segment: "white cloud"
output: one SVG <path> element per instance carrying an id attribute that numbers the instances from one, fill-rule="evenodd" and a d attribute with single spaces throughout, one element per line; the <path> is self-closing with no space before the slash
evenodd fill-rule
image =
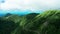
<path id="1" fill-rule="evenodd" d="M 46 9 L 50 9 L 51 7 L 51 9 L 60 8 L 59 5 L 60 7 L 59 3 L 60 4 L 59 0 L 5 0 L 5 3 L 1 3 L 1 9 L 9 10 L 10 9 L 15 9 L 26 10 L 26 9 L 33 10 L 38 10 L 41 9 L 39 10 L 43 9 L 42 10 Z"/>

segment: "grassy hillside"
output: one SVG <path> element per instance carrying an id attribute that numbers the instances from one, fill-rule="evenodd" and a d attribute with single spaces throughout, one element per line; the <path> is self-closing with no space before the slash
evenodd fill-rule
<path id="1" fill-rule="evenodd" d="M 48 10 L 50 11 L 45 11 L 45 12 L 41 14 L 33 13 L 23 16 L 13 15 L 9 14 L 4 17 L 0 17 L 0 34 L 60 34 L 60 10 Z"/>

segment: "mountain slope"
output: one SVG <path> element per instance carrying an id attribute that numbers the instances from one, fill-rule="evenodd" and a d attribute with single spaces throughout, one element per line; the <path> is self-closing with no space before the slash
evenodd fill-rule
<path id="1" fill-rule="evenodd" d="M 24 16 L 13 15 L 9 15 L 4 17 L 1 17 L 0 19 L 3 19 L 2 21 L 4 21 L 3 23 L 5 22 L 4 20 L 5 20 L 9 23 L 11 23 L 7 21 L 12 21 L 11 24 L 13 21 L 16 27 L 11 33 L 12 34 L 60 34 L 60 10 L 50 10 L 48 11 L 47 11 L 41 14 L 36 13 L 32 13 Z M 9 26 L 10 26 L 10 25 L 9 24 Z M 0 22 L 1 22 L 1 21 L 0 21 Z M 3 25 L 3 24 L 2 24 L 2 25 Z"/>

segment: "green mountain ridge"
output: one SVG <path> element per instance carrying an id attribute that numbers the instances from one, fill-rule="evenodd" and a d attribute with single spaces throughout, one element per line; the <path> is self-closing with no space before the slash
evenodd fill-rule
<path id="1" fill-rule="evenodd" d="M 3 23 L 2 26 L 0 26 L 0 28 L 6 28 L 5 30 L 2 30 L 0 31 L 1 33 L 0 34 L 60 34 L 60 10 L 50 10 L 43 13 L 42 14 L 32 13 L 24 16 L 18 16 L 18 15 L 11 15 L 10 14 L 8 16 L 7 15 L 5 17 L 0 17 L 0 22 Z M 11 23 L 11 24 L 9 24 L 9 26 L 8 26 L 8 23 Z M 13 26 L 13 29 L 11 25 L 15 25 Z M 7 30 L 11 32 L 4 31 Z M 9 29 L 7 29 L 7 26 L 8 26 Z M 12 28 L 12 30 L 10 28 Z M 5 26 L 5 25 L 7 25 Z M 9 27 L 9 26 L 11 26 Z M 2 22 L 1 21 L 2 21 Z M 6 22 L 6 23 L 5 22 Z M 5 23 L 5 24 L 4 23 Z M 12 24 L 13 23 L 13 24 Z M 11 30 L 11 31 L 10 31 Z M 2 33 L 3 32 L 3 33 Z"/>

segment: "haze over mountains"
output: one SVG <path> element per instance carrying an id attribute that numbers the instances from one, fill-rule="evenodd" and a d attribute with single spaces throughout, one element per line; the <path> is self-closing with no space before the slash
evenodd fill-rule
<path id="1" fill-rule="evenodd" d="M 0 10 L 0 16 L 2 16 L 8 13 L 18 15 L 24 15 L 32 13 L 43 13 L 43 11 L 39 10 L 31 11 L 33 10 Z"/>

